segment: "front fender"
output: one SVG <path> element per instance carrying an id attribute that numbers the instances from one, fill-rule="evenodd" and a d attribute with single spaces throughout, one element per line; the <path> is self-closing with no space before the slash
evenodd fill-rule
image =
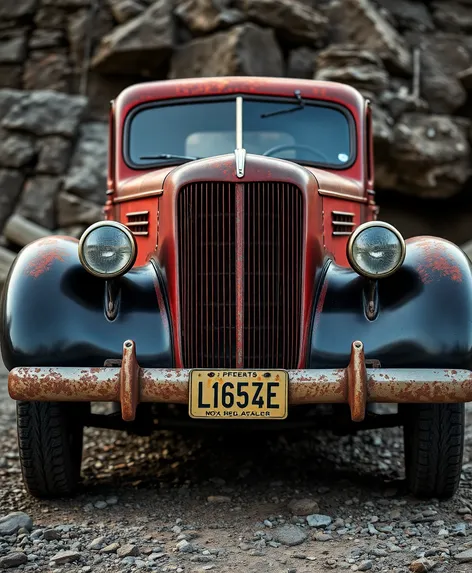
<path id="1" fill-rule="evenodd" d="M 78 240 L 68 237 L 54 236 L 33 242 L 24 248 L 15 260 L 4 288 L 2 300 L 2 333 L 1 344 L 3 359 L 7 368 L 22 366 L 103 366 L 106 359 L 121 359 L 123 342 L 129 338 L 135 341 L 139 363 L 144 367 L 173 367 L 173 358 L 168 314 L 163 293 L 156 270 L 152 263 L 132 270 L 119 279 L 120 295 L 119 310 L 115 320 L 108 320 L 105 311 L 105 281 L 89 274 L 80 263 L 78 255 Z"/>
<path id="2" fill-rule="evenodd" d="M 309 358 L 309 368 L 336 368 L 348 364 L 351 345 L 354 340 L 361 340 L 364 345 L 366 358 L 379 360 L 383 368 L 397 367 L 470 369 L 472 365 L 472 265 L 462 250 L 449 241 L 433 237 L 417 237 L 406 241 L 406 258 L 401 268 L 392 276 L 378 281 L 379 314 L 375 320 L 368 320 L 364 311 L 363 292 L 366 280 L 350 269 L 343 268 L 332 263 L 327 270 L 323 283 L 320 287 L 313 320 Z"/>

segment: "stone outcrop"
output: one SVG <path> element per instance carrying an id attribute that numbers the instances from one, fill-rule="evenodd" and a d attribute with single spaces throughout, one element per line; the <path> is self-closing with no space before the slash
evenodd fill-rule
<path id="1" fill-rule="evenodd" d="M 125 0 L 0 0 L 0 283 L 11 257 L 30 239 L 62 231 L 78 237 L 85 226 L 102 217 L 102 207 L 105 202 L 109 101 L 131 83 L 197 76 L 242 75 L 283 76 L 344 82 L 354 86 L 372 101 L 377 187 L 382 216 L 398 225 L 407 236 L 419 232 L 437 233 L 459 243 L 472 239 L 471 155 L 472 127 L 472 0 Z"/>
<path id="2" fill-rule="evenodd" d="M 393 130 L 389 164 L 396 167 L 391 172 L 391 186 L 404 192 L 422 197 L 447 198 L 455 194 L 458 187 L 462 186 L 472 174 L 472 166 L 470 160 L 471 151 L 468 139 L 469 122 L 463 122 L 439 115 L 430 115 L 418 113 L 408 113 L 403 116 L 401 121 L 396 124 Z"/>
<path id="3" fill-rule="evenodd" d="M 108 128 L 106 123 L 93 122 L 83 124 L 79 133 L 75 151 L 72 158 L 70 168 L 64 183 L 65 190 L 75 194 L 82 198 L 92 200 L 98 202 L 103 201 L 104 193 L 106 189 L 106 179 Z"/>
<path id="4" fill-rule="evenodd" d="M 243 23 L 246 20 L 244 14 L 238 9 L 232 6 L 232 0 L 183 0 L 178 2 L 175 11 L 175 15 L 188 30 L 192 34 L 197 36 L 207 34 L 229 26 Z"/>
<path id="5" fill-rule="evenodd" d="M 257 26 L 253 24 L 246 24 L 234 27 L 227 31 L 219 32 L 203 38 L 197 38 L 177 49 L 172 57 L 169 77 L 173 78 L 236 75 L 245 75 L 284 76 L 284 65 L 282 53 L 277 43 L 273 30 Z M 261 54 L 264 54 L 264 58 L 260 58 Z"/>
<path id="6" fill-rule="evenodd" d="M 158 0 L 140 15 L 117 27 L 109 34 L 104 37 L 93 60 L 92 65 L 97 71 L 119 74 L 138 73 L 151 73 L 157 71 L 171 54 L 174 40 L 172 9 L 172 3 L 167 0 Z"/>
<path id="7" fill-rule="evenodd" d="M 25 91 L 6 89 L 0 91 L 0 189 L 0 229 L 13 252 L 25 245 L 28 240 L 55 232 L 64 232 L 76 235 L 90 223 L 101 218 L 106 186 L 107 142 L 107 124 L 98 122 L 82 123 L 87 109 L 87 98 L 79 95 L 69 95 L 52 91 Z M 0 283 L 5 272 L 3 263 L 0 267 Z M 84 195 L 92 197 L 93 201 L 83 200 Z"/>
<path id="8" fill-rule="evenodd" d="M 299 0 L 240 0 L 236 4 L 247 18 L 262 26 L 269 27 L 279 32 L 281 36 L 293 41 L 313 45 L 321 44 L 326 40 L 329 23 L 328 19 L 311 5 L 306 4 Z"/>
<path id="9" fill-rule="evenodd" d="M 368 50 L 376 52 L 395 73 L 410 74 L 412 67 L 411 54 L 407 44 L 399 33 L 377 9 L 371 0 L 345 0 L 337 5 L 338 34 L 342 38 Z"/>
<path id="10" fill-rule="evenodd" d="M 374 52 L 366 50 L 361 50 L 355 45 L 332 45 L 319 53 L 316 60 L 317 69 L 314 75 L 315 79 L 346 83 L 356 88 L 367 96 L 371 97 L 375 94 L 381 93 L 387 89 L 389 82 L 389 76 L 380 57 Z"/>

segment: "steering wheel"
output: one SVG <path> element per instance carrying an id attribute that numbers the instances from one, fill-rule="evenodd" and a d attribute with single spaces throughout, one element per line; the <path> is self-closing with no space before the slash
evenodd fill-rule
<path id="1" fill-rule="evenodd" d="M 307 145 L 297 144 L 284 144 L 282 145 L 274 146 L 266 151 L 261 155 L 266 156 L 271 156 L 275 153 L 286 150 L 291 149 L 301 149 L 309 152 L 317 157 L 322 159 L 322 161 L 326 163 L 330 163 L 329 158 L 321 152 L 312 147 Z"/>

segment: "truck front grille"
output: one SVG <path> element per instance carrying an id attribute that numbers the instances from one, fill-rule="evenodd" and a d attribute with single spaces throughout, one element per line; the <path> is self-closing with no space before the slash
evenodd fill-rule
<path id="1" fill-rule="evenodd" d="M 177 201 L 180 305 L 181 309 L 181 339 L 184 367 L 224 368 L 293 368 L 297 366 L 300 349 L 303 235 L 303 198 L 300 189 L 288 183 L 264 182 L 239 184 L 218 182 L 191 183 L 180 189 Z"/>

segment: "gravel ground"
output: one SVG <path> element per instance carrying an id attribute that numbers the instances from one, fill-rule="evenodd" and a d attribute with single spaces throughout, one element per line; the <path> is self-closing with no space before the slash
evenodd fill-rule
<path id="1" fill-rule="evenodd" d="M 149 438 L 129 436 L 123 432 L 86 430 L 83 488 L 73 500 L 36 501 L 27 495 L 22 485 L 17 452 L 13 402 L 8 398 L 4 371 L 0 383 L 0 569 L 44 572 L 105 572 L 146 571 L 188 573 L 213 572 L 282 573 L 317 573 L 328 570 L 367 571 L 390 573 L 454 572 L 472 572 L 472 425 L 468 425 L 467 444 L 462 484 L 459 494 L 449 502 L 421 502 L 406 494 L 403 482 L 401 431 L 395 429 L 361 433 L 355 437 L 337 438 L 326 432 L 253 435 L 189 434 L 162 431 Z"/>

